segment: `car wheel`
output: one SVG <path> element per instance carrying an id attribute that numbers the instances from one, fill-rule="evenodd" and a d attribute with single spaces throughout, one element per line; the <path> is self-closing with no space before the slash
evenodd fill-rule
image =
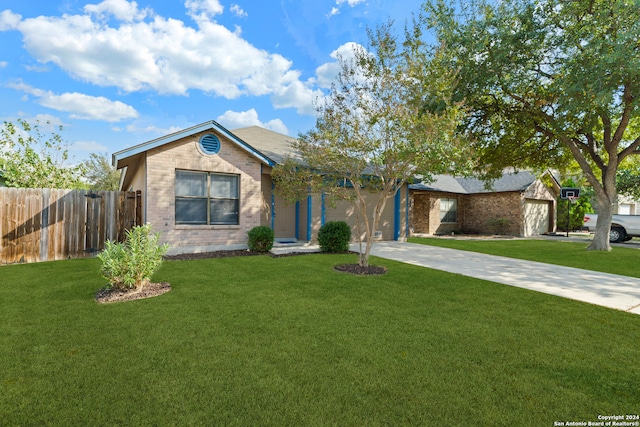
<path id="1" fill-rule="evenodd" d="M 610 239 L 609 239 L 611 243 L 617 243 L 621 242 L 625 240 L 626 234 L 624 229 L 620 227 L 612 227 L 610 231 Z"/>

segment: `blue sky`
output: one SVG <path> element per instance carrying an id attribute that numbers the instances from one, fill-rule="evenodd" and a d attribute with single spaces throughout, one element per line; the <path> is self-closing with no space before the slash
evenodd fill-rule
<path id="1" fill-rule="evenodd" d="M 293 136 L 314 126 L 313 100 L 322 95 L 334 77 L 336 70 L 336 52 L 345 52 L 351 43 L 367 45 L 366 29 L 393 19 L 399 29 L 412 14 L 419 11 L 422 0 L 161 0 L 0 0 L 0 122 L 19 119 L 46 121 L 65 127 L 62 133 L 76 162 L 94 152 L 114 152 L 210 120 L 216 120 L 229 129 L 257 125 Z"/>

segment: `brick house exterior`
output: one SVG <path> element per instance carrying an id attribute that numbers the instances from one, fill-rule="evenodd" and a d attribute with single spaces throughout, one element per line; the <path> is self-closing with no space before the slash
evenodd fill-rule
<path id="1" fill-rule="evenodd" d="M 312 195 L 306 200 L 293 204 L 287 204 L 275 194 L 271 174 L 272 168 L 293 152 L 291 146 L 293 138 L 257 127 L 246 128 L 229 131 L 213 120 L 121 151 L 113 154 L 113 165 L 121 171 L 121 190 L 142 190 L 143 220 L 161 233 L 161 242 L 170 244 L 169 254 L 247 248 L 248 230 L 260 225 L 272 227 L 277 240 L 315 241 L 321 225 L 330 220 L 345 220 L 351 225 L 355 235 L 355 219 L 348 204 L 338 204 L 334 209 L 326 204 L 322 195 Z M 394 199 L 388 201 L 377 238 L 381 240 L 401 239 L 408 235 L 409 209 L 409 190 L 406 184 Z"/>
<path id="2" fill-rule="evenodd" d="M 474 178 L 458 178 L 440 175 L 435 177 L 435 182 L 428 184 L 414 184 L 410 186 L 413 206 L 411 220 L 412 232 L 436 235 L 461 232 L 475 234 L 500 234 L 518 236 L 531 236 L 555 231 L 555 217 L 558 188 L 549 188 L 528 171 L 519 173 L 508 173 L 494 182 L 492 188 L 487 189 L 484 182 Z"/>

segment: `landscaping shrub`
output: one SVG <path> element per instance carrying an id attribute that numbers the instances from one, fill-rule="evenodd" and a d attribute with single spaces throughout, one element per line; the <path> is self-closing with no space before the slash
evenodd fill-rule
<path id="1" fill-rule="evenodd" d="M 347 252 L 349 248 L 349 244 L 351 239 L 351 230 L 348 224 L 343 221 L 331 221 L 324 224 L 320 229 L 318 235 L 318 241 L 322 252 Z"/>
<path id="2" fill-rule="evenodd" d="M 511 224 L 510 220 L 506 218 L 492 218 L 487 221 L 487 225 L 491 228 L 494 233 L 499 235 L 503 235 L 507 234 L 508 229 Z"/>
<path id="3" fill-rule="evenodd" d="M 249 238 L 248 243 L 249 249 L 252 251 L 265 253 L 270 251 L 273 246 L 274 240 L 274 233 L 272 229 L 266 226 L 258 226 L 251 229 L 248 233 Z"/>
<path id="4" fill-rule="evenodd" d="M 109 283 L 106 287 L 120 289 L 132 289 L 141 287 L 149 281 L 151 276 L 160 266 L 164 255 L 168 249 L 170 245 L 158 245 L 159 233 L 153 233 L 149 224 L 142 226 L 137 226 L 126 232 L 126 239 L 124 243 L 120 243 L 109 241 L 105 242 L 105 249 L 97 256 L 102 262 L 102 274 Z"/>

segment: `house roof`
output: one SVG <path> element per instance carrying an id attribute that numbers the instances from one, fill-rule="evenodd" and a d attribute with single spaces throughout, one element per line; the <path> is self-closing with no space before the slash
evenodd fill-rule
<path id="1" fill-rule="evenodd" d="M 295 138 L 282 134 L 257 126 L 252 126 L 231 130 L 234 134 L 243 140 L 248 142 L 259 151 L 267 156 L 277 164 L 282 162 L 288 156 L 295 155 L 292 145 L 295 140 Z"/>
<path id="2" fill-rule="evenodd" d="M 506 173 L 501 177 L 490 183 L 488 189 L 486 183 L 480 179 L 474 178 L 455 177 L 447 175 L 434 175 L 434 182 L 428 183 L 411 184 L 409 188 L 413 190 L 436 191 L 463 194 L 472 194 L 496 192 L 524 191 L 536 181 L 536 176 L 527 171 L 522 171 L 515 173 Z"/>
<path id="3" fill-rule="evenodd" d="M 212 120 L 150 141 L 117 152 L 112 155 L 112 163 L 117 168 L 121 167 L 120 162 L 125 159 L 132 157 L 147 151 L 198 133 L 213 130 L 223 135 L 236 145 L 243 150 L 256 157 L 261 161 L 269 166 L 273 166 L 277 163 L 276 160 L 239 137 L 216 122 Z"/>

